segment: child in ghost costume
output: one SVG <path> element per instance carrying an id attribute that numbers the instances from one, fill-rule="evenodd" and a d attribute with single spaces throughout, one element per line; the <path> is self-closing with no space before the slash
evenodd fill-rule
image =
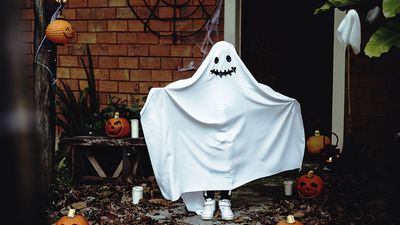
<path id="1" fill-rule="evenodd" d="M 276 174 L 283 171 L 301 168 L 305 145 L 304 131 L 300 107 L 299 103 L 295 99 L 282 95 L 269 87 L 256 81 L 237 54 L 233 45 L 223 40 L 214 44 L 209 53 L 192 77 L 174 82 L 163 88 L 152 88 L 149 93 L 145 104 L 141 111 L 141 122 L 152 165 L 157 182 L 163 195 L 167 199 L 174 201 L 182 198 L 188 210 L 199 214 L 211 207 L 209 214 L 214 213 L 216 206 L 215 201 L 207 202 L 203 196 L 204 191 L 221 190 L 232 190 L 251 181 L 264 177 Z M 218 208 L 228 207 L 231 211 L 229 198 Z M 233 215 L 225 219 L 233 219 Z"/>

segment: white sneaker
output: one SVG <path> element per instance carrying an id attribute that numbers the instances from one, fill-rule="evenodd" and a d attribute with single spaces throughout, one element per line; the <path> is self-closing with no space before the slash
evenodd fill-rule
<path id="1" fill-rule="evenodd" d="M 230 200 L 224 199 L 217 202 L 219 203 L 219 207 L 221 214 L 222 219 L 225 220 L 232 220 L 234 219 L 234 215 L 231 209 L 231 204 Z"/>
<path id="2" fill-rule="evenodd" d="M 213 219 L 216 206 L 215 208 L 215 205 L 216 203 L 214 199 L 208 198 L 207 198 L 204 203 L 204 207 L 201 215 L 201 219 L 204 220 L 209 220 Z"/>

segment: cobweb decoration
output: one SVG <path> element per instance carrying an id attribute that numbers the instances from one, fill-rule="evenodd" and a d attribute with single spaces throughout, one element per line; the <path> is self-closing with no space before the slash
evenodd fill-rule
<path id="1" fill-rule="evenodd" d="M 142 7 L 134 7 L 129 0 L 127 0 L 127 4 L 135 16 L 144 26 L 144 30 L 160 37 L 172 37 L 174 45 L 178 38 L 185 38 L 193 36 L 201 32 L 206 27 L 208 31 L 210 25 L 216 22 L 209 22 L 216 19 L 214 17 L 216 10 L 220 11 L 220 7 L 222 4 L 222 0 L 218 0 L 212 10 L 207 10 L 207 8 L 204 4 L 205 0 L 198 0 L 198 5 L 189 4 L 194 0 L 179 1 L 177 0 L 143 0 L 144 5 L 148 12 L 138 12 Z M 189 19 L 195 19 L 193 18 L 204 20 L 204 23 L 200 24 L 200 26 L 189 30 L 181 30 L 177 28 L 177 23 Z M 153 27 L 151 22 L 157 20 L 165 23 L 169 23 L 171 27 L 171 31 L 158 31 Z M 173 15 L 169 17 L 161 17 L 159 12 L 162 7 L 164 9 L 169 8 Z M 203 15 L 202 18 L 195 18 L 199 14 Z"/>

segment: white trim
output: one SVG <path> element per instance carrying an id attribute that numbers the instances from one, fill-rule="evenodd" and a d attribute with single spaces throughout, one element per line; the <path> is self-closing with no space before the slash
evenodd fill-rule
<path id="1" fill-rule="evenodd" d="M 337 134 L 339 139 L 338 147 L 341 152 L 343 148 L 344 134 L 344 118 L 345 96 L 345 48 L 337 39 L 335 36 L 336 30 L 346 13 L 335 8 L 334 15 L 334 28 L 333 33 L 334 37 L 333 46 L 333 62 L 332 101 L 332 131 Z"/>
<path id="2" fill-rule="evenodd" d="M 333 49 L 333 65 L 332 98 L 332 131 L 337 134 L 339 139 L 338 147 L 342 152 L 344 137 L 344 118 L 345 96 L 345 47 L 339 43 L 337 39 L 334 36 Z M 224 5 L 224 40 L 233 44 L 240 55 L 241 43 L 241 7 L 242 9 L 241 0 L 225 0 Z M 333 35 L 335 35 L 336 30 L 341 21 L 345 17 L 345 12 L 335 9 L 334 14 L 334 26 Z"/>
<path id="3" fill-rule="evenodd" d="M 224 40 L 234 45 L 239 55 L 240 55 L 241 51 L 240 36 L 241 32 L 240 28 L 241 24 L 241 0 L 225 0 L 224 5 Z"/>

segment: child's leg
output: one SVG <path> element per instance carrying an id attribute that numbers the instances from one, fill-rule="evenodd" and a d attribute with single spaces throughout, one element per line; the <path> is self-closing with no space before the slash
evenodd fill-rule
<path id="1" fill-rule="evenodd" d="M 224 190 L 226 191 L 221 191 L 221 200 L 224 199 L 230 200 L 231 198 L 231 190 L 227 191 L 229 190 Z"/>

